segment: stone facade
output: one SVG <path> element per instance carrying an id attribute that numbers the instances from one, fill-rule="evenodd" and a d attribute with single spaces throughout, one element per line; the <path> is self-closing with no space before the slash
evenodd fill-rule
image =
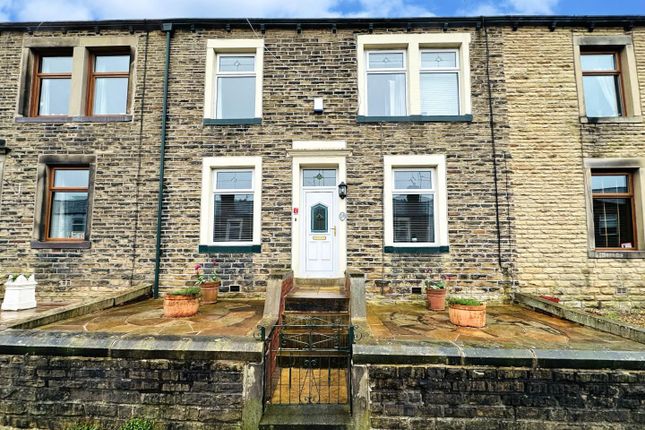
<path id="1" fill-rule="evenodd" d="M 171 40 L 160 282 L 161 290 L 192 283 L 194 265 L 215 258 L 219 262 L 225 287 L 238 284 L 244 294 L 263 294 L 270 274 L 291 269 L 292 158 L 289 154 L 293 141 L 345 141 L 347 149 L 347 269 L 366 273 L 368 295 L 404 298 L 428 276 L 455 275 L 450 287 L 460 294 L 504 301 L 516 287 L 524 292 L 557 295 L 569 303 L 590 306 L 599 304 L 643 306 L 645 270 L 642 258 L 594 258 L 589 256 L 583 161 L 590 158 L 636 157 L 643 152 L 643 122 L 603 124 L 580 123 L 572 37 L 589 32 L 583 27 L 550 29 L 546 26 L 522 26 L 514 32 L 509 23 L 483 27 L 474 19 L 467 25 L 452 25 L 445 31 L 470 34 L 472 122 L 358 122 L 357 34 L 445 34 L 431 21 L 410 26 L 388 23 L 373 29 L 352 20 L 337 28 L 304 25 L 302 29 L 276 24 L 262 31 L 239 22 L 228 30 L 223 22 L 175 26 Z M 145 32 L 138 23 L 130 33 L 127 21 L 121 29 L 45 31 L 8 30 L 0 34 L 3 93 L 0 97 L 0 136 L 11 150 L 5 160 L 0 209 L 0 272 L 35 271 L 43 297 L 62 299 L 90 291 L 122 288 L 153 281 L 165 37 L 159 22 Z M 132 119 L 104 123 L 93 120 L 36 122 L 17 120 L 23 53 L 27 46 L 37 46 L 39 41 L 106 38 L 120 36 L 136 38 Z M 441 154 L 446 155 L 449 252 L 428 254 L 384 252 L 383 156 Z M 262 156 L 262 244 L 260 253 L 199 253 L 201 165 L 204 156 Z M 46 249 L 33 247 L 38 158 L 43 155 L 89 155 L 97 157 L 90 249 Z M 253 39 L 264 39 L 263 112 L 261 124 L 209 125 L 203 124 L 207 41 L 211 39 Z M 596 27 L 593 35 L 631 35 L 637 59 L 645 56 L 642 28 Z M 313 97 L 324 97 L 324 114 L 312 112 Z M 638 69 L 641 99 L 645 99 L 645 79 L 641 60 Z"/>

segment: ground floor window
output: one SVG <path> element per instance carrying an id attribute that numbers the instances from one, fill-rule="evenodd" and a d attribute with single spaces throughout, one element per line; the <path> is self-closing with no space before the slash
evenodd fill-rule
<path id="1" fill-rule="evenodd" d="M 85 240 L 88 213 L 89 187 L 89 167 L 51 167 L 49 177 L 47 219 L 46 226 L 47 240 Z"/>
<path id="2" fill-rule="evenodd" d="M 634 193 L 634 174 L 629 171 L 614 171 L 592 170 L 592 185 L 593 215 L 595 245 L 597 249 L 637 249 L 635 221 L 636 223 Z"/>
<path id="3" fill-rule="evenodd" d="M 260 243 L 260 223 L 261 157 L 210 157 L 204 159 L 203 164 L 201 245 L 247 245 Z"/>

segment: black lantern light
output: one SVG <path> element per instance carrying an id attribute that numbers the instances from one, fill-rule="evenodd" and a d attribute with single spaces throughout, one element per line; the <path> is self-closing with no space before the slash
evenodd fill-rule
<path id="1" fill-rule="evenodd" d="M 341 199 L 345 199 L 347 195 L 347 186 L 345 182 L 341 182 L 338 186 L 338 194 Z"/>

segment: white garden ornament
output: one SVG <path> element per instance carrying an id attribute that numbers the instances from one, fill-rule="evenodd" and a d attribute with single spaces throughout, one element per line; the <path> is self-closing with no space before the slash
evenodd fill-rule
<path id="1" fill-rule="evenodd" d="M 35 289 L 37 284 L 34 273 L 27 278 L 25 275 L 21 274 L 16 278 L 10 275 L 5 283 L 5 290 L 4 299 L 2 303 L 1 310 L 9 310 L 14 311 L 33 308 L 37 306 L 35 295 Z"/>

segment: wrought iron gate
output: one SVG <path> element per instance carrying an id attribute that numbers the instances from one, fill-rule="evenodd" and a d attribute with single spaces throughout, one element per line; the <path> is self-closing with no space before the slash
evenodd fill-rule
<path id="1" fill-rule="evenodd" d="M 354 333 L 352 325 L 311 317 L 307 317 L 274 326 L 270 334 L 265 340 L 265 369 L 264 404 L 351 404 L 351 356 Z"/>

